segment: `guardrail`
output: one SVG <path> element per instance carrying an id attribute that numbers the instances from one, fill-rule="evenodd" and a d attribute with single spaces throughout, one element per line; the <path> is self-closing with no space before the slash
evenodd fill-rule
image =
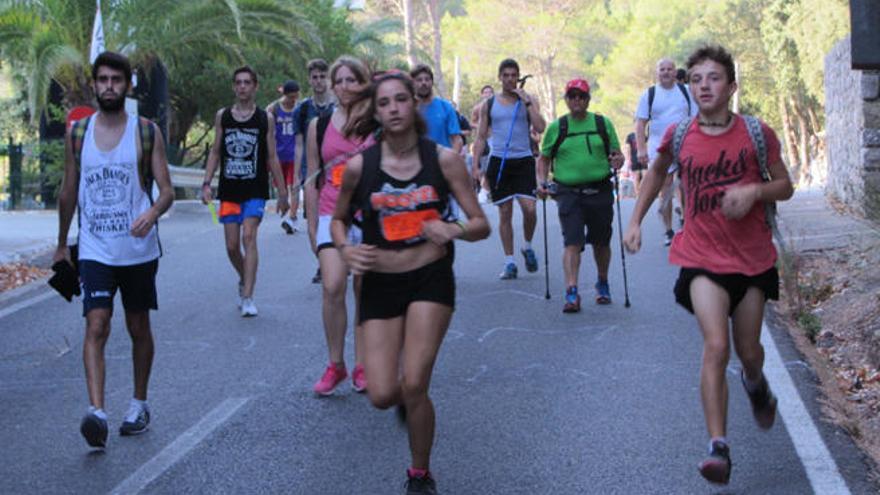
<path id="1" fill-rule="evenodd" d="M 173 187 L 191 188 L 200 189 L 204 179 L 204 169 L 198 168 L 169 165 L 169 170 Z M 217 187 L 219 180 L 216 175 L 212 180 L 212 187 Z"/>

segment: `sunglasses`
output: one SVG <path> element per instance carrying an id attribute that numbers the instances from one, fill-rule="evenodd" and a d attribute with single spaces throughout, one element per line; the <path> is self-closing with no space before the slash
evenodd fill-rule
<path id="1" fill-rule="evenodd" d="M 565 95 L 566 99 L 576 100 L 574 99 L 588 100 L 590 99 L 590 95 L 588 93 L 578 92 L 572 92 Z"/>

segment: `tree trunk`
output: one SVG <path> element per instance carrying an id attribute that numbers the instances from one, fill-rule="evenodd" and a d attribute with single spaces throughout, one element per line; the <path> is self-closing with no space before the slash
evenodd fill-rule
<path id="1" fill-rule="evenodd" d="M 793 181 L 797 183 L 800 173 L 800 164 L 798 160 L 797 146 L 796 145 L 797 140 L 791 122 L 789 112 L 786 101 L 783 97 L 778 97 L 778 103 L 783 125 L 783 134 L 785 138 L 786 154 L 786 158 Z"/>
<path id="2" fill-rule="evenodd" d="M 434 85 L 441 97 L 449 99 L 445 82 L 442 70 L 442 46 L 441 23 L 441 15 L 440 0 L 429 0 L 427 3 L 427 9 L 432 24 L 433 54 Z"/>
<path id="3" fill-rule="evenodd" d="M 799 155 L 799 159 L 802 167 L 801 171 L 804 179 L 808 182 L 811 180 L 810 167 L 810 150 L 809 146 L 811 133 L 809 127 L 806 117 L 802 108 L 794 98 L 791 102 L 793 113 L 798 125 L 799 143 L 798 141 Z"/>
<path id="4" fill-rule="evenodd" d="M 405 51 L 409 68 L 412 69 L 416 64 L 415 51 L 415 38 L 413 16 L 413 4 L 412 0 L 401 0 L 404 20 Z"/>

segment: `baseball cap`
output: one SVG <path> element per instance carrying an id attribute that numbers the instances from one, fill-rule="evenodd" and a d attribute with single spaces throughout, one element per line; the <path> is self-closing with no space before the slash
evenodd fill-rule
<path id="1" fill-rule="evenodd" d="M 298 83 L 292 80 L 287 80 L 284 84 L 281 91 L 285 94 L 289 93 L 298 92 L 300 91 L 300 87 Z"/>
<path id="2" fill-rule="evenodd" d="M 588 82 L 584 79 L 580 78 L 576 78 L 569 81 L 566 85 L 565 90 L 565 94 L 567 94 L 572 90 L 577 90 L 588 94 L 590 91 L 590 87 Z"/>

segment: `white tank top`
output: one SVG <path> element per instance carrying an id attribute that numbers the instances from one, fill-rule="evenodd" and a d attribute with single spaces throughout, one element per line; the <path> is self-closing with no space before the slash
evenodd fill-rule
<path id="1" fill-rule="evenodd" d="M 135 238 L 130 232 L 133 221 L 151 207 L 151 200 L 141 185 L 138 172 L 137 147 L 138 119 L 128 114 L 124 133 L 118 144 L 113 150 L 105 152 L 98 149 L 94 137 L 95 118 L 91 117 L 83 140 L 78 198 L 79 214 L 79 259 L 96 261 L 107 265 L 124 266 L 144 263 L 158 258 L 161 254 L 156 225 L 144 238 Z"/>

